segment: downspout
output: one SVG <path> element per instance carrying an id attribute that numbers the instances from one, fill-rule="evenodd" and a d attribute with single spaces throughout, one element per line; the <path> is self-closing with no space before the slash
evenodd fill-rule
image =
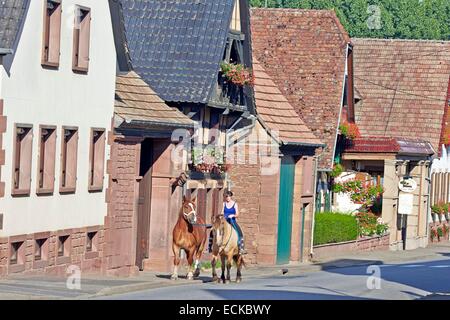
<path id="1" fill-rule="evenodd" d="M 314 184 L 314 191 L 313 202 L 312 207 L 313 205 L 312 212 L 313 212 L 312 217 L 311 229 L 310 250 L 310 257 L 313 258 L 314 252 L 314 235 L 315 221 L 316 209 L 315 211 L 316 203 L 316 199 L 317 183 L 318 173 L 317 175 L 318 170 L 318 166 L 320 155 L 318 156 L 314 156 L 313 159 L 315 160 L 314 169 L 314 180 L 313 178 Z"/>
<path id="2" fill-rule="evenodd" d="M 344 82 L 343 80 L 342 92 L 340 108 L 338 116 L 338 121 L 336 129 L 335 139 L 333 151 L 331 161 L 331 167 L 335 166 L 334 165 L 334 161 L 338 136 L 339 130 L 339 126 L 341 122 L 341 116 L 344 103 L 345 90 L 347 81 L 346 82 L 348 75 L 348 57 L 350 48 L 350 44 L 348 43 L 347 42 L 346 54 L 345 63 Z"/>

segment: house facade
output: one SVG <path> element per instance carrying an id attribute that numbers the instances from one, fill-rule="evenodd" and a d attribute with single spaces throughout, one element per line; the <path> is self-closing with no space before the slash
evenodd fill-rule
<path id="1" fill-rule="evenodd" d="M 252 11 L 253 45 L 254 56 L 261 64 L 302 120 L 325 145 L 315 151 L 318 157 L 318 175 L 316 193 L 316 211 L 331 210 L 331 180 L 330 173 L 335 163 L 341 161 L 337 156 L 336 149 L 339 130 L 342 114 L 348 114 L 347 110 L 353 110 L 353 46 L 349 36 L 339 21 L 334 11 L 322 10 L 276 9 L 254 9 Z"/>
<path id="2" fill-rule="evenodd" d="M 113 147 L 113 155 L 109 168 L 111 178 L 108 199 L 108 212 L 112 217 L 106 222 L 114 224 L 122 235 L 118 236 L 111 235 L 110 240 L 116 248 L 108 263 L 119 272 L 133 269 L 169 271 L 173 264 L 172 241 L 172 229 L 177 221 L 183 195 L 196 199 L 198 214 L 209 224 L 213 216 L 219 213 L 224 191 L 230 184 L 230 173 L 226 168 L 226 155 L 230 129 L 236 129 L 250 124 L 254 107 L 252 90 L 250 86 L 234 84 L 225 77 L 222 65 L 238 64 L 251 69 L 250 40 L 248 13 L 249 9 L 247 1 L 210 1 L 203 3 L 181 3 L 177 1 L 167 1 L 163 7 L 152 1 L 110 1 L 112 12 L 116 12 L 115 20 L 123 22 L 121 36 L 116 37 L 116 44 L 122 43 L 122 49 L 118 49 L 120 70 L 128 72 L 128 76 L 118 76 L 114 133 L 109 141 Z M 147 94 L 138 93 L 146 86 Z M 121 268 L 124 260 L 129 267 Z M 147 114 L 141 114 L 145 106 Z M 151 98 L 148 89 L 154 93 Z"/>
<path id="3" fill-rule="evenodd" d="M 448 181 L 446 177 L 445 153 L 438 158 L 444 140 L 448 105 L 448 91 L 450 68 L 449 42 L 441 41 L 387 40 L 375 39 L 352 39 L 354 44 L 355 66 L 355 119 L 362 136 L 347 145 L 342 145 L 342 162 L 346 170 L 353 172 L 363 172 L 368 174 L 373 183 L 382 185 L 385 191 L 379 202 L 379 215 L 390 227 L 390 249 L 395 250 L 406 250 L 427 246 L 429 238 L 429 223 L 435 222 L 430 213 L 430 206 L 448 200 Z M 406 192 L 402 186 L 403 181 L 410 181 L 414 188 Z"/>
<path id="4" fill-rule="evenodd" d="M 109 8 L 107 2 L 83 0 L 40 0 L 36 1 L 8 0 L 2 4 L 3 15 L 0 19 L 0 60 L 1 150 L 1 155 L 0 242 L 0 271 L 2 275 L 18 272 L 45 272 L 63 275 L 70 264 L 87 271 L 100 270 L 101 264 L 104 219 L 108 210 L 105 201 L 107 180 L 105 169 L 110 150 L 106 138 L 111 127 L 111 117 L 113 113 L 116 72 L 116 56 Z"/>
<path id="5" fill-rule="evenodd" d="M 317 178 L 316 171 L 318 163 L 315 153 L 316 148 L 323 146 L 321 142 L 304 123 L 267 73 L 257 59 L 253 59 L 253 68 L 255 79 L 256 120 L 254 124 L 238 142 L 232 147 L 237 150 L 232 154 L 244 154 L 248 161 L 235 164 L 231 170 L 232 189 L 240 206 L 241 216 L 238 220 L 244 231 L 248 253 L 247 257 L 251 262 L 264 265 L 283 264 L 291 262 L 305 262 L 311 258 L 314 205 L 314 186 Z"/>

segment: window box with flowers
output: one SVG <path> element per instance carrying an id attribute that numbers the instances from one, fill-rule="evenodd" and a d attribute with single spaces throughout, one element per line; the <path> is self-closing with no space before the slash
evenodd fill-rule
<path id="1" fill-rule="evenodd" d="M 224 77 L 233 84 L 241 87 L 246 86 L 254 86 L 255 82 L 255 78 L 252 69 L 248 68 L 241 64 L 235 64 L 224 62 L 221 65 L 221 71 Z"/>
<path id="2" fill-rule="evenodd" d="M 195 180 L 202 179 L 224 179 L 225 174 L 229 169 L 229 165 L 225 163 L 224 158 L 224 154 L 221 148 L 215 147 L 194 147 L 192 150 L 192 161 L 189 166 L 190 171 L 189 174 L 190 178 Z"/>

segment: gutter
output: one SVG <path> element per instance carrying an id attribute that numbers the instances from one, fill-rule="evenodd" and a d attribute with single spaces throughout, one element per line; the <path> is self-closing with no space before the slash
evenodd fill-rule
<path id="1" fill-rule="evenodd" d="M 311 143 L 293 142 L 283 142 L 283 145 L 290 146 L 307 147 L 316 148 L 320 147 L 324 147 L 327 145 L 325 144 Z"/>
<path id="2" fill-rule="evenodd" d="M 12 54 L 15 52 L 12 49 L 0 48 L 0 55 L 5 55 Z"/>

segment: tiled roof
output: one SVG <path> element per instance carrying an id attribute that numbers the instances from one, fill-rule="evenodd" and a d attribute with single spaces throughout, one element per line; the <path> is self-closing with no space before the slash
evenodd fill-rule
<path id="1" fill-rule="evenodd" d="M 28 3 L 28 0 L 0 0 L 0 54 L 5 53 L 4 50 L 12 50 L 14 43 L 17 38 L 19 32 L 24 18 Z"/>
<path id="2" fill-rule="evenodd" d="M 362 135 L 414 138 L 430 141 L 435 150 L 440 150 L 439 146 L 449 83 L 450 71 L 450 42 L 438 41 L 361 39 L 353 39 L 354 46 L 355 86 L 361 95 L 362 101 L 356 105 L 355 112 L 356 120 Z"/>
<path id="3" fill-rule="evenodd" d="M 266 71 L 306 124 L 318 138 L 327 145 L 320 163 L 320 168 L 330 168 L 337 134 L 339 114 L 342 102 L 344 77 L 345 73 L 346 49 L 350 39 L 333 11 L 319 10 L 273 9 L 252 9 L 252 36 L 254 57 L 259 61 Z"/>
<path id="4" fill-rule="evenodd" d="M 221 60 L 224 52 L 234 5 L 234 0 L 121 0 L 127 38 L 134 69 L 158 94 L 165 101 L 203 103 L 208 102 L 213 86 L 216 82 Z"/>
<path id="5" fill-rule="evenodd" d="M 278 133 L 278 138 L 284 143 L 300 143 L 318 145 L 322 144 L 319 140 L 304 123 L 297 114 L 292 106 L 284 96 L 256 59 L 253 59 L 253 63 L 255 79 L 255 96 L 257 112 L 270 130 L 274 132 Z"/>
<path id="6" fill-rule="evenodd" d="M 354 140 L 346 146 L 346 152 L 359 153 L 390 153 L 403 154 L 426 155 L 431 155 L 435 153 L 435 151 L 430 143 L 426 141 L 418 139 L 393 138 L 391 137 L 361 137 Z"/>
<path id="7" fill-rule="evenodd" d="M 116 77 L 115 113 L 117 115 L 128 123 L 136 122 L 150 126 L 164 126 L 172 127 L 185 126 L 193 127 L 194 123 L 192 120 L 178 110 L 170 107 L 134 72 L 132 71 L 124 75 L 120 75 Z"/>

